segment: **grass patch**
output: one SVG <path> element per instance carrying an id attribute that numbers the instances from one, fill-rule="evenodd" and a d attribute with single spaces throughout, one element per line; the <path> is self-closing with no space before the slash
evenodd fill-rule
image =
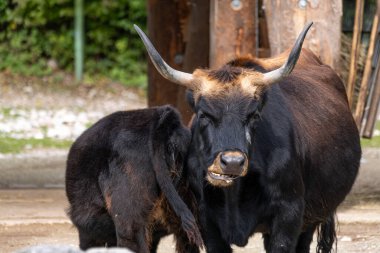
<path id="1" fill-rule="evenodd" d="M 93 122 L 87 122 L 85 125 L 86 129 L 90 128 L 91 127 L 96 123 Z"/>
<path id="2" fill-rule="evenodd" d="M 371 139 L 362 138 L 361 141 L 362 148 L 363 147 L 375 147 L 380 148 L 380 136 L 376 136 Z"/>
<path id="3" fill-rule="evenodd" d="M 17 139 L 9 137 L 0 136 L 0 153 L 19 153 L 25 150 L 33 149 L 38 148 L 51 148 L 66 149 L 70 147 L 73 141 L 69 140 L 60 140 L 49 138 L 41 139 L 29 138 Z"/>
<path id="4" fill-rule="evenodd" d="M 373 147 L 380 148 L 380 136 L 373 136 L 371 139 L 361 138 L 361 143 L 362 147 Z M 375 129 L 380 130 L 380 121 L 377 121 L 375 125 Z"/>
<path id="5" fill-rule="evenodd" d="M 5 117 L 9 117 L 7 118 L 11 117 L 11 114 L 10 113 L 12 109 L 10 108 L 1 108 L 0 110 L 0 114 L 1 114 Z"/>

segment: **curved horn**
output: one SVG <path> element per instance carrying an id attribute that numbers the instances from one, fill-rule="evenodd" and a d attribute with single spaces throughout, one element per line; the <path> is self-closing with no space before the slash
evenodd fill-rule
<path id="1" fill-rule="evenodd" d="M 297 62 L 301 51 L 303 42 L 307 33 L 311 26 L 312 26 L 313 22 L 310 22 L 305 26 L 303 30 L 298 37 L 291 51 L 287 60 L 281 67 L 277 69 L 264 74 L 263 78 L 266 83 L 270 84 L 280 80 L 284 77 L 288 76 L 291 73 Z"/>
<path id="2" fill-rule="evenodd" d="M 190 88 L 191 80 L 192 82 L 193 78 L 192 74 L 191 74 L 184 72 L 179 71 L 172 68 L 164 61 L 153 45 L 149 39 L 141 29 L 136 25 L 134 25 L 135 30 L 136 30 L 143 42 L 152 62 L 159 73 L 165 78 L 175 83 L 186 86 L 186 87 Z"/>

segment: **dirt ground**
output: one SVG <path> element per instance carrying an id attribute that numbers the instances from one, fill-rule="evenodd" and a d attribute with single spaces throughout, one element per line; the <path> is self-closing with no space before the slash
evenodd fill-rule
<path id="1" fill-rule="evenodd" d="M 62 244 L 78 246 L 78 238 L 76 230 L 70 222 L 64 211 L 67 206 L 65 194 L 63 189 L 10 189 L 8 190 L 0 190 L 0 252 L 5 253 L 12 252 L 25 247 L 41 244 Z M 349 206 L 345 205 L 338 211 L 338 218 L 340 221 L 338 235 L 338 252 L 357 252 L 376 253 L 380 252 L 380 203 L 376 202 L 369 202 L 365 204 L 355 205 L 351 206 L 352 200 Z M 254 252 L 264 252 L 260 235 L 255 235 L 245 248 L 235 248 L 235 252 L 239 253 Z M 174 252 L 174 244 L 172 238 L 168 237 L 161 242 L 159 248 L 159 253 Z M 311 251 L 314 252 L 315 245 Z"/>

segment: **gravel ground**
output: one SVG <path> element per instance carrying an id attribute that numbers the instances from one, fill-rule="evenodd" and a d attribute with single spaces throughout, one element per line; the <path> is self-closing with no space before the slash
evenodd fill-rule
<path id="1" fill-rule="evenodd" d="M 25 79 L 0 73 L 0 134 L 18 139 L 23 138 L 32 138 L 41 139 L 46 138 L 74 140 L 79 135 L 90 125 L 106 115 L 116 111 L 134 109 L 146 107 L 146 100 L 143 98 L 141 90 L 129 89 L 114 83 L 106 83 L 98 86 L 90 85 L 85 85 L 77 86 L 68 81 L 66 82 L 55 83 L 51 80 L 44 81 L 40 79 Z"/>

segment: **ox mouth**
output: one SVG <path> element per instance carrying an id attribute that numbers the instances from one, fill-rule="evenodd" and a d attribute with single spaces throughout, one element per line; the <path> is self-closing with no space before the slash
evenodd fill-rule
<path id="1" fill-rule="evenodd" d="M 232 183 L 233 180 L 241 176 L 239 175 L 223 174 L 222 174 L 215 172 L 208 172 L 209 177 L 210 177 L 215 180 L 222 180 L 229 184 Z"/>

